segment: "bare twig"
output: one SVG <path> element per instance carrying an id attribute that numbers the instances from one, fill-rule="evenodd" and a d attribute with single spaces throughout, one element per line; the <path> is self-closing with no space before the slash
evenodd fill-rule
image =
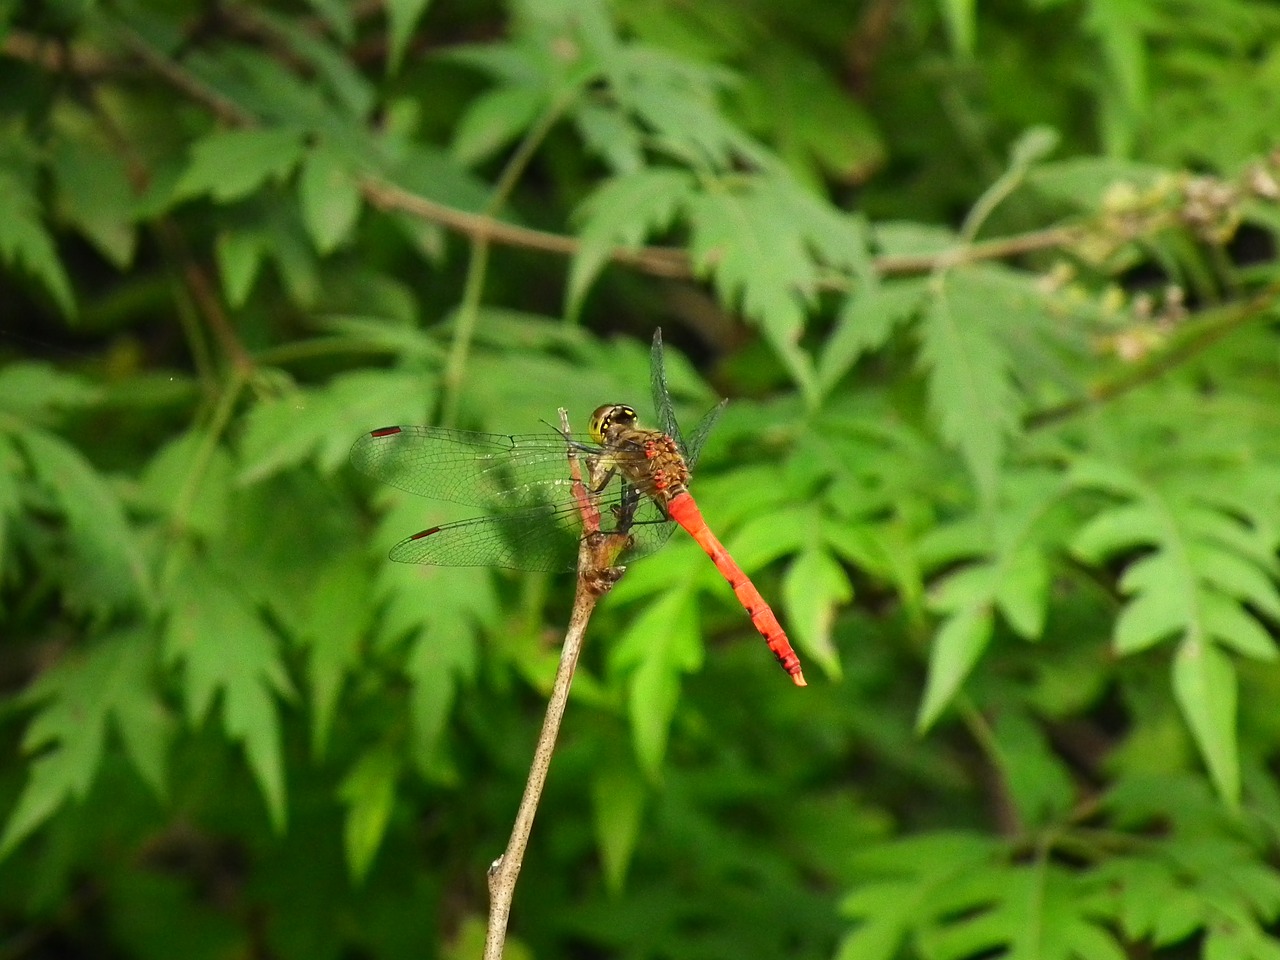
<path id="1" fill-rule="evenodd" d="M 572 444 L 567 444 L 568 465 L 585 530 L 579 549 L 577 586 L 573 608 L 548 706 L 536 745 L 528 778 L 506 850 L 489 868 L 488 877 L 491 905 L 483 960 L 501 960 L 505 943 L 508 917 L 525 851 L 547 775 L 587 625 L 597 602 L 619 579 L 624 569 L 613 565 L 631 538 L 623 534 L 601 532 L 598 500 L 583 483 L 576 450 Z M 563 433 L 569 433 L 568 413 L 562 408 L 559 412 Z"/>

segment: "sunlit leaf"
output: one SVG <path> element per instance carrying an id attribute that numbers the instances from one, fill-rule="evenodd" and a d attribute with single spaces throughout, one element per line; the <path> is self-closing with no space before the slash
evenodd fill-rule
<path id="1" fill-rule="evenodd" d="M 1174 691 L 1218 790 L 1226 802 L 1232 805 L 1238 804 L 1240 787 L 1239 755 L 1236 735 L 1237 675 L 1231 660 L 1201 637 L 1189 637 L 1180 644 L 1173 666 Z"/>

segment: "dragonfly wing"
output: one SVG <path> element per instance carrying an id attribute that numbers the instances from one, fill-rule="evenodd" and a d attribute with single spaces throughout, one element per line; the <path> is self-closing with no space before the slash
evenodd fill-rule
<path id="1" fill-rule="evenodd" d="M 688 440 L 685 455 L 686 464 L 692 471 L 700 457 L 701 451 L 709 434 L 722 414 L 728 403 L 728 399 L 724 399 L 705 414 L 695 427 Z"/>
<path id="2" fill-rule="evenodd" d="M 683 437 L 675 416 L 667 381 L 661 332 L 659 327 L 655 332 L 651 348 L 651 385 L 654 409 L 662 432 L 675 439 L 690 469 L 695 466 L 706 439 L 728 402 L 724 399 L 701 419 L 688 439 Z"/>
<path id="3" fill-rule="evenodd" d="M 655 328 L 650 354 L 652 402 L 659 428 L 664 433 L 674 439 L 683 451 L 684 447 L 674 412 L 669 392 L 665 368 L 663 343 L 660 328 Z"/>
<path id="4" fill-rule="evenodd" d="M 417 426 L 391 426 L 368 432 L 356 441 L 351 452 L 351 462 L 364 474 L 417 495 L 468 505 L 511 511 L 563 502 L 571 496 L 566 440 L 555 434 L 511 435 L 481 433 Z"/>
<path id="5" fill-rule="evenodd" d="M 574 569 L 576 563 L 578 536 L 572 525 L 576 519 L 576 512 L 548 507 L 455 522 L 427 529 L 396 544 L 390 552 L 390 558 L 395 561 L 446 566 L 492 566 L 531 571 L 555 572 Z"/>

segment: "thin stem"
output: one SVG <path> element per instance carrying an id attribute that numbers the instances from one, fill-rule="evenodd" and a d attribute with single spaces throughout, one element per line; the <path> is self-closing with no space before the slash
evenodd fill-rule
<path id="1" fill-rule="evenodd" d="M 526 784 L 507 847 L 501 857 L 491 865 L 487 876 L 491 902 L 484 954 L 484 960 L 498 960 L 502 957 L 511 905 L 529 837 L 545 783 L 587 625 L 600 595 L 580 576 L 568 630 L 565 637 L 558 668 Z"/>
<path id="2" fill-rule="evenodd" d="M 577 586 L 573 608 L 548 706 L 536 745 L 530 771 L 505 852 L 488 869 L 488 882 L 491 903 L 483 960 L 502 960 L 511 905 L 529 837 L 546 780 L 587 626 L 596 603 L 619 579 L 623 569 L 612 565 L 631 540 L 625 535 L 600 532 L 598 500 L 583 483 L 577 452 L 572 444 L 566 444 L 567 465 L 585 530 L 579 549 Z M 569 433 L 568 413 L 561 407 L 559 415 L 563 433 Z"/>
<path id="3" fill-rule="evenodd" d="M 452 341 L 443 376 L 443 392 L 440 422 L 449 427 L 456 422 L 460 394 L 471 345 L 477 324 L 489 260 L 490 245 L 489 236 L 475 235 L 472 240 L 463 297 L 457 314 Z M 526 133 L 499 175 L 483 214 L 490 219 L 505 204 L 535 153 L 563 112 L 569 101 L 569 97 L 562 97 L 554 103 Z"/>
<path id="4" fill-rule="evenodd" d="M 1280 285 L 1272 285 L 1248 301 L 1215 308 L 1174 344 L 1153 355 L 1145 362 L 1125 368 L 1117 375 L 1092 387 L 1086 395 L 1033 413 L 1024 420 L 1027 429 L 1037 429 L 1062 421 L 1091 408 L 1110 401 L 1157 378 L 1207 349 L 1232 332 L 1254 320 L 1270 319 L 1280 293 Z"/>

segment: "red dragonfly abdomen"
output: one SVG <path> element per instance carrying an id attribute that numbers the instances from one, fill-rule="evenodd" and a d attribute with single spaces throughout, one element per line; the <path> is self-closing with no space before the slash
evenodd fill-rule
<path id="1" fill-rule="evenodd" d="M 799 659 L 774 613 L 758 590 L 709 528 L 691 495 L 684 490 L 673 496 L 666 504 L 668 515 L 692 536 L 708 555 L 729 584 L 778 661 L 798 686 L 806 686 Z"/>

